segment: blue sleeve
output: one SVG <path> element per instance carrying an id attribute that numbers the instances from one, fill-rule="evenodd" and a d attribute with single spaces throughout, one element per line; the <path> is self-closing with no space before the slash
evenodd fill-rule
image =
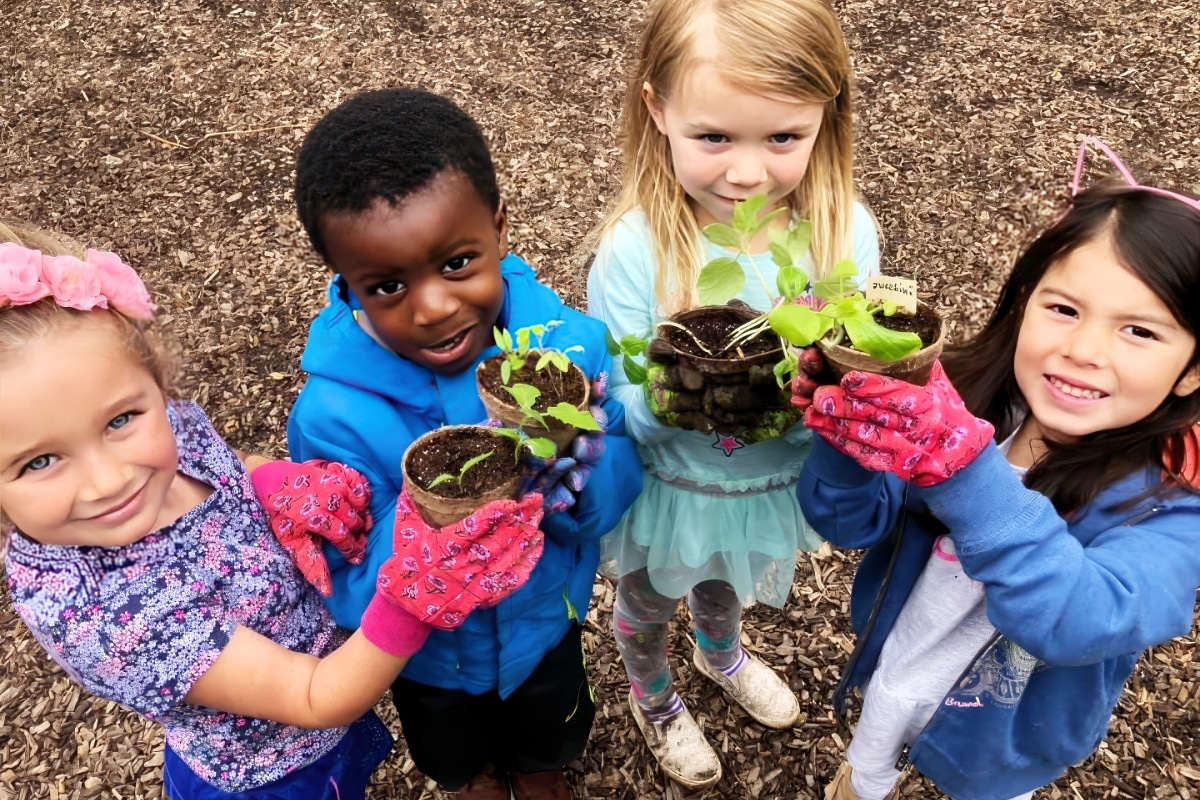
<path id="1" fill-rule="evenodd" d="M 890 474 L 866 470 L 851 458 L 839 452 L 818 435 L 814 435 L 812 450 L 803 467 L 796 492 L 804 517 L 821 536 L 837 546 L 845 548 L 869 548 L 886 537 L 894 526 L 904 499 L 905 484 Z"/>
<path id="2" fill-rule="evenodd" d="M 1140 521 L 1114 526 L 1094 536 L 1086 546 L 1076 538 L 1045 496 L 1024 487 L 999 449 L 992 445 L 955 477 L 934 487 L 914 490 L 949 529 L 966 574 L 985 584 L 988 616 L 995 627 L 1027 651 L 1049 664 L 1059 666 L 1085 665 L 1144 650 L 1190 632 L 1200 577 L 1200 516 L 1195 507 L 1169 507 Z"/>
<path id="3" fill-rule="evenodd" d="M 362 472 L 370 483 L 372 494 L 370 508 L 373 521 L 363 562 L 357 565 L 349 563 L 331 544 L 326 543 L 323 549 L 331 573 L 333 594 L 324 600 L 339 626 L 353 630 L 359 627 L 362 615 L 375 593 L 375 581 L 380 568 L 392 554 L 395 507 L 402 483 L 396 442 L 405 438 L 402 430 L 382 431 L 382 425 L 367 431 L 347 423 L 372 419 L 394 419 L 394 415 L 373 415 L 368 407 L 340 410 L 332 403 L 337 398 L 307 396 L 302 392 L 289 418 L 288 441 L 292 460 L 326 459 L 346 464 Z"/>
<path id="4" fill-rule="evenodd" d="M 588 276 L 588 314 L 606 323 L 613 337 L 618 340 L 627 335 L 649 338 L 654 331 L 656 302 L 653 258 L 648 241 L 636 230 L 631 222 L 624 219 L 602 239 Z M 610 393 L 625 407 L 627 434 L 640 444 L 653 445 L 677 436 L 681 429 L 663 425 L 651 413 L 644 399 L 643 386 L 629 383 L 621 362 L 614 363 L 610 381 Z"/>

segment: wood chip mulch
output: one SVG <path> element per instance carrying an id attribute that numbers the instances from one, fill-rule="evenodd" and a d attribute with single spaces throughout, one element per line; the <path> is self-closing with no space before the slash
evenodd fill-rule
<path id="1" fill-rule="evenodd" d="M 477 118 L 490 136 L 512 220 L 514 245 L 570 303 L 583 304 L 585 281 L 578 245 L 612 202 L 620 172 L 614 134 L 624 75 L 639 29 L 643 3 L 631 0 L 6 0 L 0 19 L 0 215 L 32 221 L 126 256 L 149 279 L 187 355 L 184 384 L 235 446 L 284 455 L 286 415 L 303 378 L 298 365 L 308 322 L 321 306 L 327 274 L 308 249 L 289 200 L 295 151 L 304 132 L 330 107 L 359 90 L 404 84 L 446 93 Z M 1193 0 L 986 0 L 915 3 L 896 0 L 837 0 L 861 81 L 859 187 L 883 226 L 886 272 L 917 276 L 960 335 L 978 327 L 1020 247 L 1061 208 L 1078 140 L 1089 131 L 1107 139 L 1143 177 L 1200 192 L 1200 15 Z M 802 558 L 792 601 L 785 610 L 751 609 L 745 630 L 746 646 L 787 675 L 805 711 L 793 731 L 768 731 L 752 722 L 691 669 L 688 629 L 682 610 L 673 635 L 680 689 L 722 757 L 726 777 L 705 798 L 817 798 L 850 737 L 827 704 L 853 640 L 846 616 L 856 554 L 827 551 Z M 79 689 L 46 659 L 3 599 L 0 610 L 0 799 L 160 798 L 161 734 L 140 719 Z M 1200 798 L 1200 662 L 1194 633 L 1152 650 L 1139 663 L 1100 751 L 1037 798 Z M 609 633 L 613 588 L 599 581 L 586 639 L 600 705 L 591 744 L 570 773 L 579 798 L 674 798 L 687 796 L 665 782 L 626 715 L 623 672 Z M 372 798 L 438 797 L 400 745 L 376 776 Z M 940 797 L 930 785 L 910 778 L 903 797 Z"/>

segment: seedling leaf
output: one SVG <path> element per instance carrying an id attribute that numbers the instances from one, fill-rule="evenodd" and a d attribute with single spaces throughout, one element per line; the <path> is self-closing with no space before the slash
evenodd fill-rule
<path id="1" fill-rule="evenodd" d="M 455 477 L 449 474 L 442 473 L 437 476 L 428 484 L 427 489 L 431 489 L 444 483 L 455 481 Z"/>
<path id="2" fill-rule="evenodd" d="M 566 402 L 561 402 L 546 410 L 546 414 L 566 424 L 581 430 L 597 431 L 601 429 L 599 425 L 589 412 L 582 411 Z"/>
<path id="3" fill-rule="evenodd" d="M 648 344 L 644 338 L 630 334 L 622 337 L 619 347 L 620 352 L 626 355 L 635 356 L 640 355 L 645 351 Z"/>
<path id="4" fill-rule="evenodd" d="M 773 309 L 767 316 L 772 330 L 796 347 L 806 347 L 822 337 L 832 326 L 833 320 L 803 305 L 781 305 Z"/>
<path id="5" fill-rule="evenodd" d="M 535 438 L 529 438 L 524 441 L 524 445 L 529 451 L 533 455 L 539 458 L 546 459 L 554 457 L 557 453 L 557 448 L 554 442 L 546 438 L 540 437 Z"/>
<path id="6" fill-rule="evenodd" d="M 469 459 L 460 469 L 460 476 L 463 475 L 473 467 L 491 457 L 495 451 L 493 450 Z"/>
<path id="7" fill-rule="evenodd" d="M 647 379 L 647 372 L 644 366 L 634 361 L 628 355 L 622 359 L 623 368 L 627 378 L 631 384 L 638 385 L 644 384 Z"/>
<path id="8" fill-rule="evenodd" d="M 703 234 L 708 240 L 719 246 L 729 248 L 740 248 L 740 239 L 737 231 L 731 226 L 720 223 L 713 223 L 704 227 Z"/>
<path id="9" fill-rule="evenodd" d="M 729 257 L 721 257 L 711 261 L 701 270 L 698 283 L 699 302 L 703 305 L 723 305 L 736 296 L 745 285 L 745 273 L 737 260 Z"/>
<path id="10" fill-rule="evenodd" d="M 768 200 L 767 195 L 754 195 L 746 200 L 734 203 L 732 225 L 737 232 L 747 236 L 752 236 L 759 227 L 759 215 Z"/>
<path id="11" fill-rule="evenodd" d="M 605 337 L 606 349 L 610 356 L 616 356 L 622 354 L 623 350 L 622 345 L 616 341 L 611 332 L 610 330 L 605 329 Z"/>
<path id="12" fill-rule="evenodd" d="M 528 384 L 521 383 L 511 386 L 503 387 L 509 392 L 520 407 L 524 410 L 530 409 L 541 395 L 541 392 L 535 387 Z"/>
<path id="13" fill-rule="evenodd" d="M 789 303 L 801 295 L 807 287 L 808 279 L 803 270 L 793 266 L 787 266 L 780 269 L 777 276 L 777 288 L 785 303 Z"/>
<path id="14" fill-rule="evenodd" d="M 922 348 L 921 339 L 915 333 L 893 331 L 879 325 L 868 312 L 864 311 L 840 320 L 855 348 L 883 361 L 895 361 L 917 352 Z"/>

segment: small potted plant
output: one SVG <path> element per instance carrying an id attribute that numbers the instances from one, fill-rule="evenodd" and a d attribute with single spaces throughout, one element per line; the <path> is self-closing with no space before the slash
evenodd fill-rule
<path id="1" fill-rule="evenodd" d="M 436 429 L 420 437 L 409 446 L 402 459 L 402 470 L 404 482 L 423 518 L 431 525 L 442 527 L 459 521 L 491 502 L 518 498 L 522 476 L 521 456 L 526 449 L 544 458 L 554 454 L 554 445 L 547 440 L 529 439 L 515 431 L 471 425 L 455 425 Z"/>
<path id="2" fill-rule="evenodd" d="M 562 350 L 544 347 L 543 335 L 562 322 L 552 321 L 546 324 L 517 329 L 515 336 L 506 330 L 494 329 L 494 337 L 502 353 L 481 363 L 476 372 L 479 393 L 489 417 L 500 420 L 505 426 L 523 431 L 531 437 L 548 439 L 554 442 L 559 453 L 564 452 L 579 431 L 597 431 L 601 428 L 588 411 L 591 385 L 582 370 L 569 360 L 568 353 L 582 351 L 579 345 Z"/>
<path id="3" fill-rule="evenodd" d="M 871 302 L 858 287 L 856 265 L 847 259 L 839 263 L 831 276 L 810 286 L 806 273 L 798 266 L 807 252 L 811 238 L 810 226 L 804 220 L 784 231 L 770 232 L 770 257 L 778 268 L 776 306 L 739 327 L 730 338 L 730 346 L 740 346 L 757 340 L 769 330 L 791 347 L 807 347 L 815 342 L 820 347 L 833 374 L 839 378 L 851 369 L 888 375 L 923 385 L 944 343 L 945 327 L 939 314 L 926 304 L 918 303 L 915 315 L 902 314 L 893 301 Z M 745 253 L 760 280 L 767 285 L 748 248 L 755 235 L 788 209 L 779 209 L 762 217 L 758 215 L 767 198 L 759 196 L 735 205 L 732 225 L 714 224 L 705 227 L 704 235 L 716 244 Z M 702 304 L 723 304 L 740 292 L 745 285 L 745 274 L 735 257 L 721 257 L 710 262 L 702 269 L 699 286 Z M 787 350 L 774 371 L 782 386 L 797 370 L 794 352 Z"/>

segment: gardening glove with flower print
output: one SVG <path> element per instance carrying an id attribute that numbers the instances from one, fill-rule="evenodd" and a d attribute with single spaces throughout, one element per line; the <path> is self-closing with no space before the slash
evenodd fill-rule
<path id="1" fill-rule="evenodd" d="M 585 431 L 576 436 L 569 445 L 568 455 L 547 459 L 527 454 L 524 462 L 525 476 L 521 490 L 522 496 L 531 491 L 541 494 L 544 499 L 544 512 L 548 514 L 564 511 L 574 506 L 578 496 L 591 476 L 592 468 L 604 454 L 608 416 L 601 406 L 607 395 L 608 374 L 602 372 L 592 384 L 589 399 L 589 412 L 600 426 L 601 431 Z"/>
<path id="2" fill-rule="evenodd" d="M 406 487 L 397 501 L 394 534 L 394 555 L 381 567 L 377 581 L 377 596 L 433 627 L 448 630 L 458 627 L 474 609 L 493 607 L 524 585 L 543 553 L 544 539 L 539 527 L 543 514 L 543 497 L 534 492 L 518 500 L 493 501 L 457 523 L 440 528 L 430 526 L 421 516 Z"/>
<path id="3" fill-rule="evenodd" d="M 251 472 L 251 480 L 258 498 L 267 514 L 270 528 L 305 578 L 325 597 L 332 596 L 332 584 L 328 565 L 322 552 L 322 541 L 330 541 L 351 564 L 360 564 L 364 558 L 368 532 L 372 524 L 369 508 L 371 493 L 367 479 L 355 469 L 339 463 L 320 460 L 306 462 L 272 461 Z"/>
<path id="4" fill-rule="evenodd" d="M 974 460 L 994 438 L 993 425 L 970 414 L 938 362 L 933 366 L 927 386 L 920 387 L 891 378 L 859 372 L 849 372 L 838 386 L 823 386 L 817 389 L 805 416 L 805 423 L 834 447 L 869 470 L 890 472 L 907 481 L 912 481 L 925 488 L 946 481 Z"/>

